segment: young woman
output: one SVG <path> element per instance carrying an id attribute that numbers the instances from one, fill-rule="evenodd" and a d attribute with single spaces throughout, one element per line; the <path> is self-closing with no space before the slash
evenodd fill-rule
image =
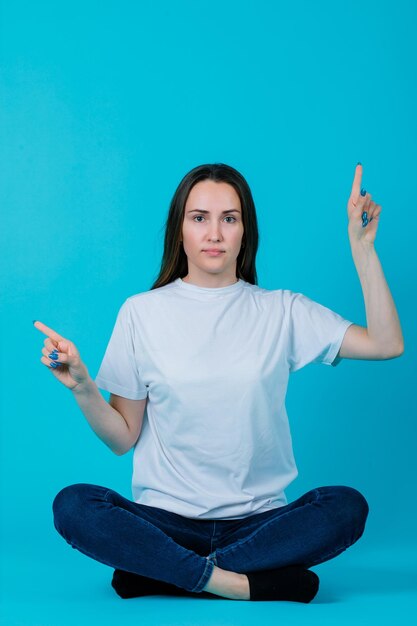
<path id="1" fill-rule="evenodd" d="M 286 290 L 267 290 L 257 286 L 255 259 L 258 246 L 258 230 L 254 203 L 248 184 L 238 170 L 223 164 L 197 166 L 184 177 L 173 196 L 168 215 L 160 274 L 150 290 L 128 297 L 121 307 L 98 374 L 93 382 L 74 344 L 40 322 L 34 325 L 46 335 L 41 361 L 70 390 L 94 431 L 115 454 L 122 455 L 133 448 L 132 502 L 108 487 L 83 483 L 67 486 L 58 493 L 53 503 L 55 528 L 73 548 L 115 569 L 111 585 L 122 598 L 153 594 L 171 594 L 249 600 L 288 600 L 309 603 L 318 591 L 319 578 L 310 568 L 338 555 L 362 537 L 369 509 L 365 496 L 350 486 L 320 486 L 288 504 L 284 490 L 297 476 L 285 403 L 289 374 L 312 362 L 335 365 L 342 359 L 389 359 L 403 354 L 403 339 L 396 309 L 373 245 L 381 209 L 361 187 L 362 166 L 358 163 L 348 204 L 348 230 L 353 256 L 363 289 L 368 327 L 358 326 L 302 294 Z M 108 404 L 98 388 L 111 392 Z"/>

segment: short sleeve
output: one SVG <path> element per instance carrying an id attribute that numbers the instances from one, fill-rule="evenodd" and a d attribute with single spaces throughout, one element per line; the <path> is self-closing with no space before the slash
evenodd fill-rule
<path id="1" fill-rule="evenodd" d="M 314 301 L 302 294 L 287 290 L 285 318 L 287 322 L 288 337 L 287 352 L 287 358 L 290 372 L 296 371 L 310 363 L 319 363 L 336 366 L 342 360 L 336 358 L 347 329 L 353 323 L 330 309 Z"/>
<path id="2" fill-rule="evenodd" d="M 140 377 L 135 356 L 133 325 L 129 307 L 129 302 L 127 299 L 119 310 L 114 327 L 95 381 L 99 388 L 132 400 L 147 398 L 147 388 Z"/>

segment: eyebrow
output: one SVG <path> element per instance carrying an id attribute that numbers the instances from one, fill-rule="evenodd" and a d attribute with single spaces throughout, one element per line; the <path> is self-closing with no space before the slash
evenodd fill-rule
<path id="1" fill-rule="evenodd" d="M 208 214 L 209 213 L 211 213 L 207 210 L 194 209 L 187 212 L 189 213 L 196 212 Z M 232 210 L 228 210 L 222 211 L 222 214 L 230 213 L 237 212 L 235 213 L 240 213 L 240 211 L 236 209 L 230 209 Z"/>

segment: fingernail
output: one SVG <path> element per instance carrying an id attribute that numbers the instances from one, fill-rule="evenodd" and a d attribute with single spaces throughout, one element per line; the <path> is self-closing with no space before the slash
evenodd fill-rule
<path id="1" fill-rule="evenodd" d="M 58 364 L 54 362 L 51 362 L 50 365 L 50 367 L 55 368 L 59 365 Z"/>
<path id="2" fill-rule="evenodd" d="M 362 219 L 366 219 L 367 217 L 367 213 L 365 210 L 362 214 Z"/>
<path id="3" fill-rule="evenodd" d="M 33 320 L 33 325 L 36 321 L 38 320 Z"/>
<path id="4" fill-rule="evenodd" d="M 54 360 L 58 360 L 58 354 L 56 352 L 52 352 L 52 353 L 48 355 L 49 358 Z"/>
<path id="5" fill-rule="evenodd" d="M 366 189 L 362 188 L 360 193 L 361 193 L 362 196 L 365 196 L 366 194 Z"/>
<path id="6" fill-rule="evenodd" d="M 357 165 L 361 165 L 361 162 L 358 162 Z"/>

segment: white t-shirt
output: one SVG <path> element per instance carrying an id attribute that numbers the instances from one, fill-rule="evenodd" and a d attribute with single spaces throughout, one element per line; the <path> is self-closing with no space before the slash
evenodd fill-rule
<path id="1" fill-rule="evenodd" d="M 134 448 L 132 489 L 133 501 L 174 512 L 185 517 L 204 519 L 235 519 L 287 505 L 284 489 L 299 475 L 294 458 L 285 401 L 289 374 L 312 362 L 331 365 L 337 354 L 350 321 L 303 295 L 289 290 L 268 290 L 241 280 L 227 287 L 213 288 L 200 287 L 178 278 L 167 285 L 128 297 L 119 310 L 115 325 L 95 382 L 99 388 L 130 399 L 148 398 L 141 433 Z"/>

